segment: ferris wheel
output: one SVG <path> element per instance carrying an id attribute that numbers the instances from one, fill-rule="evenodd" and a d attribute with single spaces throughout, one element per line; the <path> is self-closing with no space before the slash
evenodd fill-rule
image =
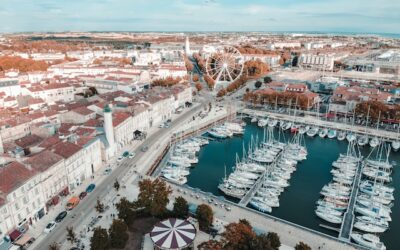
<path id="1" fill-rule="evenodd" d="M 236 48 L 228 46 L 219 47 L 214 49 L 216 50 L 208 56 L 206 62 L 206 74 L 214 80 L 216 85 L 221 84 L 225 84 L 230 83 L 234 81 L 240 77 L 243 71 L 244 65 L 244 59 L 240 52 Z"/>

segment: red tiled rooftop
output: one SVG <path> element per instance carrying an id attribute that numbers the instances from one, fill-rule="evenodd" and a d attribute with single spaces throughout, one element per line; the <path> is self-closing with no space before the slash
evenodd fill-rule
<path id="1" fill-rule="evenodd" d="M 84 126 L 91 127 L 102 127 L 103 122 L 101 120 L 97 119 L 89 119 L 88 121 L 84 123 Z"/>
<path id="2" fill-rule="evenodd" d="M 52 146 L 53 146 L 58 143 L 61 142 L 61 141 L 58 136 L 52 136 L 50 137 L 49 137 L 43 140 L 38 146 L 42 148 L 46 148 L 46 149 Z"/>
<path id="3" fill-rule="evenodd" d="M 30 169 L 26 167 L 22 164 L 18 162 L 12 162 L 7 165 L 3 167 L 0 168 L 0 192 L 7 195 L 8 194 L 14 190 L 22 185 L 31 178 L 37 173 L 34 169 Z"/>
<path id="4" fill-rule="evenodd" d="M 62 142 L 57 144 L 50 150 L 56 154 L 61 156 L 65 159 L 69 158 L 70 157 L 81 150 L 83 148 L 73 143 L 67 142 Z"/>
<path id="5" fill-rule="evenodd" d="M 34 134 L 32 134 L 21 138 L 15 141 L 15 144 L 21 147 L 21 148 L 25 148 L 31 146 L 32 146 L 41 142 L 42 140 L 42 138 Z"/>
<path id="6" fill-rule="evenodd" d="M 113 113 L 113 126 L 116 127 L 122 123 L 123 122 L 130 117 L 130 114 L 125 112 L 115 112 L 117 113 Z"/>
<path id="7" fill-rule="evenodd" d="M 28 164 L 34 169 L 38 171 L 43 172 L 45 171 L 52 166 L 64 159 L 59 155 L 54 153 L 48 150 L 45 150 L 25 160 L 25 163 Z"/>
<path id="8" fill-rule="evenodd" d="M 72 111 L 81 115 L 85 115 L 84 116 L 94 113 L 95 112 L 91 110 L 86 107 L 87 106 L 83 106 L 78 108 L 72 110 Z"/>

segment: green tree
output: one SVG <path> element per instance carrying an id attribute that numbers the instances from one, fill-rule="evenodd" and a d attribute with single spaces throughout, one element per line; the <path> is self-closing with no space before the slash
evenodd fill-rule
<path id="1" fill-rule="evenodd" d="M 196 217 L 199 223 L 199 225 L 200 229 L 204 231 L 208 231 L 213 221 L 213 212 L 211 208 L 211 207 L 206 204 L 202 204 L 198 206 L 196 210 Z"/>
<path id="2" fill-rule="evenodd" d="M 256 81 L 255 84 L 255 88 L 257 88 L 257 89 L 261 87 L 262 86 L 262 82 L 260 81 Z"/>
<path id="3" fill-rule="evenodd" d="M 126 243 L 128 240 L 129 236 L 127 232 L 128 228 L 126 224 L 123 220 L 118 219 L 114 219 L 112 224 L 110 227 L 109 232 L 110 246 L 114 248 L 119 248 L 121 249 L 125 247 Z"/>
<path id="4" fill-rule="evenodd" d="M 311 250 L 311 247 L 306 244 L 302 242 L 300 242 L 295 246 L 295 250 Z"/>
<path id="5" fill-rule="evenodd" d="M 120 184 L 117 179 L 116 179 L 114 183 L 114 189 L 118 192 L 120 188 Z"/>
<path id="6" fill-rule="evenodd" d="M 94 230 L 93 235 L 91 238 L 91 245 L 90 249 L 93 250 L 105 250 L 109 249 L 110 244 L 109 241 L 109 236 L 106 229 L 100 227 L 96 227 Z"/>
<path id="7" fill-rule="evenodd" d="M 267 239 L 268 239 L 272 248 L 272 249 L 277 250 L 278 250 L 281 245 L 280 238 L 277 233 L 273 232 L 269 232 L 267 235 Z"/>
<path id="8" fill-rule="evenodd" d="M 67 232 L 67 241 L 68 239 L 71 243 L 75 242 L 76 238 L 76 235 L 72 226 L 70 227 L 68 227 L 66 228 Z"/>
<path id="9" fill-rule="evenodd" d="M 136 214 L 133 208 L 133 203 L 129 201 L 124 197 L 116 204 L 116 207 L 118 211 L 118 218 L 122 219 L 128 225 L 130 225 L 134 220 L 136 216 Z"/>
<path id="10" fill-rule="evenodd" d="M 60 250 L 60 246 L 57 242 L 53 242 L 53 243 L 49 245 L 49 250 Z"/>
<path id="11" fill-rule="evenodd" d="M 173 206 L 173 212 L 174 216 L 178 217 L 179 218 L 186 218 L 188 215 L 189 211 L 189 207 L 187 201 L 181 196 L 180 196 L 176 198 L 174 203 Z"/>
<path id="12" fill-rule="evenodd" d="M 97 212 L 102 213 L 104 212 L 104 205 L 100 200 L 98 197 L 97 202 L 95 208 Z"/>
<path id="13" fill-rule="evenodd" d="M 136 208 L 143 208 L 144 212 L 152 216 L 157 217 L 164 215 L 166 212 L 166 207 L 169 201 L 169 196 L 172 192 L 171 187 L 167 186 L 166 182 L 162 180 L 158 178 L 153 181 L 146 179 L 139 182 L 139 188 L 140 190 L 137 201 L 135 203 Z"/>
<path id="14" fill-rule="evenodd" d="M 272 82 L 272 78 L 270 76 L 266 76 L 266 78 L 265 76 L 263 80 L 265 84 L 267 84 L 271 82 Z"/>

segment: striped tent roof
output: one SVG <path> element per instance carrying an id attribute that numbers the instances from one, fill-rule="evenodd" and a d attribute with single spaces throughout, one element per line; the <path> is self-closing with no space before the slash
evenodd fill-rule
<path id="1" fill-rule="evenodd" d="M 196 230 L 194 226 L 186 220 L 171 218 L 160 222 L 156 224 L 150 233 L 150 236 L 156 247 L 163 249 L 180 249 L 184 248 L 188 246 L 192 243 L 195 238 L 196 234 Z"/>

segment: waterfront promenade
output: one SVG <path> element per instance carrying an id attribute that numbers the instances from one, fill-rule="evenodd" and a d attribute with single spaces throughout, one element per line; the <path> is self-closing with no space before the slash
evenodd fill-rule
<path id="1" fill-rule="evenodd" d="M 170 183 L 169 184 L 173 190 L 173 196 L 183 196 L 189 203 L 197 205 L 204 204 L 208 204 L 213 208 L 214 216 L 218 221 L 222 221 L 226 223 L 237 222 L 239 219 L 244 218 L 248 220 L 257 232 L 262 232 L 266 233 L 271 232 L 276 232 L 280 237 L 282 244 L 293 248 L 299 241 L 305 242 L 307 244 L 313 249 L 327 249 L 338 250 L 357 249 L 354 245 L 342 242 L 335 238 L 300 226 L 262 213 L 236 204 L 226 200 L 222 200 L 218 197 L 213 196 L 208 193 L 203 193 L 196 190 Z M 230 206 L 231 212 L 226 210 L 225 206 Z M 213 198 L 213 203 L 208 201 Z M 225 204 L 222 208 L 221 204 Z"/>
<path id="2" fill-rule="evenodd" d="M 375 136 L 382 138 L 388 141 L 400 140 L 400 135 L 394 132 L 383 130 L 378 130 L 374 128 L 335 122 L 323 120 L 310 116 L 295 116 L 286 114 L 276 113 L 268 111 L 248 109 L 247 108 L 240 111 L 240 113 L 254 117 L 269 117 L 275 119 L 293 122 L 300 124 L 302 124 L 324 128 L 340 130 L 351 132 L 358 134 L 362 134 L 374 137 Z"/>

